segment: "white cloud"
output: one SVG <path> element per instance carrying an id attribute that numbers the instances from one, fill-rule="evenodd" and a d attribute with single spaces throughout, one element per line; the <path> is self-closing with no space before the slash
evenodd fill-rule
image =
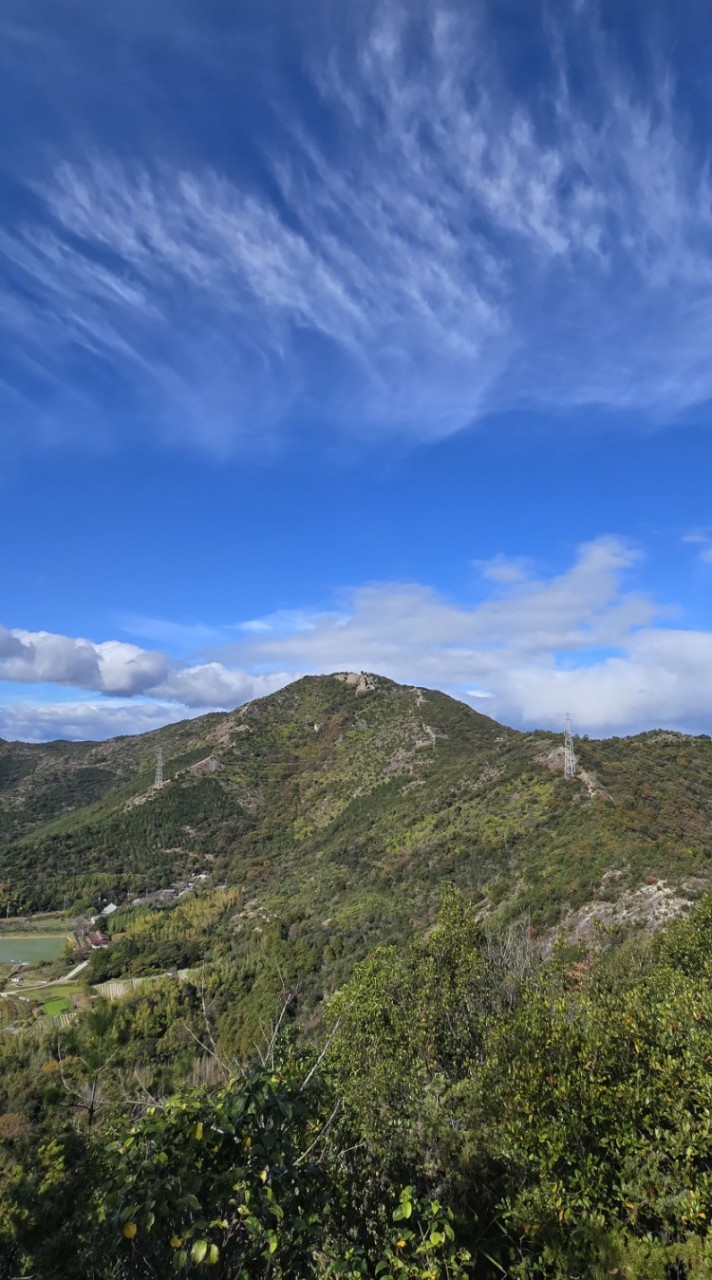
<path id="1" fill-rule="evenodd" d="M 697 530 L 689 533 L 682 538 L 683 543 L 694 545 L 698 548 L 697 553 L 697 558 L 698 562 L 704 565 L 712 564 L 712 533 L 708 530 Z"/>
<path id="2" fill-rule="evenodd" d="M 10 630 L 0 627 L 0 681 L 28 684 L 54 684 L 130 699 L 149 693 L 165 704 L 179 704 L 184 708 L 234 707 L 247 700 L 274 691 L 293 677 L 286 672 L 256 673 L 236 670 L 214 661 L 201 664 L 183 665 L 160 652 L 113 640 L 99 642 L 42 632 L 31 633 L 20 629 Z M 107 724 L 114 713 L 107 708 L 126 710 L 126 703 L 101 704 L 104 709 L 97 715 Z M 67 703 L 61 703 L 58 712 L 60 722 Z M 137 715 L 140 724 L 146 712 L 142 709 Z M 81 702 L 78 708 L 98 705 Z M 179 628 L 179 636 L 184 640 L 184 632 Z"/>
<path id="3" fill-rule="evenodd" d="M 311 627 L 274 637 L 265 633 L 233 650 L 225 646 L 223 655 L 239 652 L 246 659 L 298 665 L 302 669 L 364 668 L 391 674 L 397 665 L 402 670 L 413 660 L 422 669 L 432 663 L 432 676 L 447 685 L 467 683 L 469 675 L 459 673 L 458 662 L 468 669 L 476 662 L 487 667 L 499 651 L 526 656 L 560 651 L 583 652 L 599 645 L 621 643 L 633 629 L 649 622 L 658 611 L 648 599 L 620 589 L 621 575 L 639 559 L 636 550 L 617 538 L 603 538 L 582 547 L 572 568 L 560 575 L 540 579 L 520 573 L 489 599 L 469 610 L 444 598 L 427 585 L 401 583 L 366 585 L 345 594 L 339 614 L 313 613 Z"/>
<path id="4" fill-rule="evenodd" d="M 272 628 L 272 624 L 263 619 L 253 619 L 236 624 L 236 629 L 243 632 L 256 634 L 269 632 Z"/>
<path id="5" fill-rule="evenodd" d="M 175 670 L 163 683 L 155 686 L 154 692 L 159 696 L 176 700 L 186 707 L 202 707 L 231 708 L 250 700 L 273 692 L 294 678 L 293 674 L 278 672 L 267 674 L 252 674 L 246 671 L 230 669 L 217 661 Z"/>
<path id="6" fill-rule="evenodd" d="M 712 703 L 708 675 L 712 658 L 712 633 L 661 629 L 644 629 L 630 637 L 621 655 L 608 657 L 588 666 L 565 671 L 551 666 L 540 669 L 514 668 L 503 682 L 500 702 L 525 709 L 524 721 L 530 725 L 560 723 L 561 717 L 552 714 L 552 708 L 571 710 L 579 730 L 595 734 L 622 733 L 660 726 L 695 732 L 712 732 Z"/>
<path id="7" fill-rule="evenodd" d="M 476 560 L 472 563 L 482 576 L 490 581 L 508 585 L 524 582 L 531 568 L 531 562 L 524 557 L 514 558 L 499 554 L 488 560 Z"/>
<path id="8" fill-rule="evenodd" d="M 315 135 L 300 104 L 282 100 L 277 133 L 262 141 L 268 189 L 218 170 L 171 163 L 176 139 L 161 140 L 129 164 L 98 143 L 92 160 L 59 164 L 35 188 L 47 211 L 0 236 L 9 282 L 0 313 L 9 349 L 52 382 L 62 411 L 68 351 L 78 351 L 119 373 L 164 439 L 192 440 L 219 452 L 278 437 L 296 404 L 302 419 L 351 434 L 400 433 L 426 440 L 447 435 L 491 412 L 527 403 L 562 409 L 590 403 L 667 418 L 711 397 L 712 183 L 675 93 L 674 69 L 666 64 L 646 83 L 618 61 L 587 7 L 548 24 L 548 64 L 533 98 L 512 85 L 486 6 L 438 3 L 422 8 L 394 0 L 342 23 L 329 48 L 310 53 L 308 23 L 300 56 L 335 138 L 331 147 Z M 582 38 L 586 48 L 585 91 L 571 49 Z M 94 426 L 89 405 L 70 415 Z"/>
<path id="9" fill-rule="evenodd" d="M 131 735 L 150 731 L 200 713 L 168 702 L 129 702 L 104 699 L 100 701 L 83 701 L 54 703 L 27 700 L 6 706 L 0 706 L 0 736 L 6 739 L 39 742 L 58 739 L 69 740 L 103 739 L 126 734 Z"/>
<path id="10" fill-rule="evenodd" d="M 348 615 L 333 611 L 326 613 L 316 614 L 307 610 L 282 609 L 260 618 L 238 622 L 232 629 L 246 634 L 279 636 L 311 631 L 322 621 L 327 621 L 331 625 L 337 626 L 348 620 Z"/>
<path id="11" fill-rule="evenodd" d="M 42 631 L 33 633 L 17 629 L 12 632 L 0 627 L 0 679 L 29 683 L 50 682 L 89 689 L 109 694 L 132 696 L 156 685 L 166 673 L 168 665 L 166 658 L 160 653 L 141 649 L 134 645 L 111 640 L 97 644 L 81 638 L 73 638 Z"/>
<path id="12" fill-rule="evenodd" d="M 482 566 L 483 598 L 473 605 L 454 601 L 422 583 L 372 583 L 341 592 L 338 610 L 302 610 L 276 613 L 234 632 L 239 638 L 197 661 L 179 661 L 164 654 L 113 641 L 99 643 L 42 633 L 0 631 L 0 678 L 10 682 L 47 682 L 112 695 L 98 702 L 88 698 L 73 705 L 17 701 L 2 713 L 6 732 L 36 737 L 64 728 L 69 735 L 135 731 L 197 711 L 232 707 L 276 690 L 300 674 L 367 669 L 403 682 L 439 688 L 468 699 L 500 720 L 516 726 L 561 726 L 565 712 L 571 711 L 578 731 L 602 734 L 662 726 L 708 732 L 712 727 L 712 633 L 671 624 L 675 611 L 635 589 L 640 553 L 620 538 L 603 537 L 581 546 L 569 568 L 557 574 L 538 574 L 522 560 L 499 558 Z"/>
<path id="13" fill-rule="evenodd" d="M 369 669 L 399 680 L 439 688 L 474 699 L 476 705 L 511 725 L 560 727 L 566 710 L 572 712 L 578 730 L 599 734 L 634 731 L 659 725 L 702 731 L 712 728 L 712 692 L 704 678 L 705 664 L 712 660 L 712 633 L 673 628 L 667 623 L 675 612 L 632 589 L 627 580 L 641 558 L 635 548 L 610 536 L 582 546 L 572 566 L 562 574 L 538 578 L 521 558 L 511 563 L 502 557 L 481 566 L 484 581 L 494 580 L 494 593 L 471 608 L 446 599 L 424 584 L 376 584 L 345 592 L 339 624 L 327 615 L 315 613 L 312 630 L 278 637 L 262 634 L 221 655 L 225 663 L 239 659 L 241 665 L 269 662 L 306 671 Z"/>

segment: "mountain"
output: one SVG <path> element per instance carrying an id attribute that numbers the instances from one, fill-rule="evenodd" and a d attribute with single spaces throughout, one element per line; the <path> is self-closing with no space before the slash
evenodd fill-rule
<path id="1" fill-rule="evenodd" d="M 505 727 L 442 693 L 398 684 L 377 675 L 340 673 L 301 679 L 279 692 L 228 713 L 209 715 L 139 736 L 98 743 L 0 744 L 0 911 L 23 912 L 97 901 L 98 895 L 122 900 L 203 874 L 207 884 L 237 886 L 259 911 L 319 915 L 349 914 L 349 934 L 365 943 L 388 927 L 408 928 L 430 920 L 444 882 L 461 887 L 487 911 L 509 919 L 526 914 L 539 929 L 563 919 L 580 929 L 612 916 L 655 922 L 679 911 L 708 884 L 712 867 L 712 740 L 660 731 L 623 739 L 577 740 L 578 774 L 564 780 L 561 736 L 545 732 L 523 733 Z M 165 784 L 153 787 L 158 749 L 163 755 Z"/>

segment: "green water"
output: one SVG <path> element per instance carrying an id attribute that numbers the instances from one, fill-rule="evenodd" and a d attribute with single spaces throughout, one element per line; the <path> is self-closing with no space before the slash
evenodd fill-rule
<path id="1" fill-rule="evenodd" d="M 18 934 L 14 935 L 0 933 L 0 963 L 5 964 L 23 962 L 29 964 L 35 964 L 41 961 L 55 959 L 61 954 L 66 944 L 67 935 Z"/>

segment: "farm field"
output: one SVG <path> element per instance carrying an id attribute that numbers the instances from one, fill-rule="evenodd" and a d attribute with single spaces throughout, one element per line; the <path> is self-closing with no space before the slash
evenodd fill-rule
<path id="1" fill-rule="evenodd" d="M 44 1013 L 48 1016 L 53 1017 L 57 1016 L 64 1012 L 68 1011 L 71 1007 L 70 1001 L 65 998 L 59 997 L 46 1002 L 43 1006 Z"/>
<path id="2" fill-rule="evenodd" d="M 78 982 L 68 984 L 54 984 L 33 988 L 21 988 L 16 992 L 6 993 L 0 1001 L 1 1022 L 8 1023 L 17 1020 L 22 1021 L 33 1018 L 39 1010 L 48 1018 L 57 1018 L 64 1014 L 85 1006 L 87 1000 L 77 999 L 85 993 Z"/>
<path id="3" fill-rule="evenodd" d="M 36 1003 L 44 1005 L 60 1000 L 70 1001 L 75 996 L 83 990 L 80 982 L 74 983 L 56 983 L 45 986 L 31 987 L 20 989 L 22 995 Z"/>

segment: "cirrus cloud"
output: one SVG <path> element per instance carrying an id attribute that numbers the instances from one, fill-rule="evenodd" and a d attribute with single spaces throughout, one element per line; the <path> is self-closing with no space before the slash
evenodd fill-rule
<path id="1" fill-rule="evenodd" d="M 221 453 L 277 440 L 307 423 L 351 436 L 437 440 L 499 411 L 526 406 L 559 410 L 586 405 L 641 412 L 659 423 L 711 398 L 712 192 L 708 161 L 678 88 L 673 49 L 660 49 L 655 75 L 645 76 L 598 27 L 594 6 L 563 7 L 554 23 L 543 5 L 530 14 L 543 61 L 536 87 L 517 76 L 491 7 L 440 0 L 426 6 L 390 0 L 325 33 L 316 20 L 294 34 L 303 93 L 295 98 L 274 47 L 265 44 L 264 116 L 248 137 L 259 163 L 235 168 L 232 145 L 208 164 L 183 154 L 168 120 L 161 120 L 129 160 L 100 132 L 78 160 L 57 156 L 32 177 L 29 207 L 0 236 L 6 283 L 0 295 L 0 325 L 17 375 L 12 420 L 31 377 L 39 392 L 27 426 L 49 439 L 79 430 L 112 431 L 107 385 L 120 388 L 144 430 Z M 129 3 L 124 17 L 138 69 L 147 51 L 145 18 Z M 232 101 L 227 67 L 212 31 L 211 68 L 227 103 Z M 212 26 L 191 10 L 196 48 L 204 49 Z M 154 92 L 138 73 L 133 112 Z"/>

